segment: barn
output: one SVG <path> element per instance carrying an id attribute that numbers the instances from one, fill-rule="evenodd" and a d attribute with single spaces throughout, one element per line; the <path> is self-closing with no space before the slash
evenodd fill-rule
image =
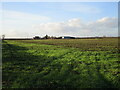
<path id="1" fill-rule="evenodd" d="M 33 37 L 33 39 L 42 39 L 38 36 L 34 36 L 36 37 Z"/>
<path id="2" fill-rule="evenodd" d="M 62 36 L 62 39 L 75 39 L 75 37 L 67 36 Z"/>

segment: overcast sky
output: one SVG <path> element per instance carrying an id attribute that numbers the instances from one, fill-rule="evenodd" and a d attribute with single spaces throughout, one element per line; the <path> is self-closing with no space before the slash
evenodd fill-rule
<path id="1" fill-rule="evenodd" d="M 2 8 L 2 11 L 0 11 L 0 15 L 2 15 L 2 25 L 2 34 L 5 34 L 7 38 L 8 37 L 32 37 L 36 35 L 45 36 L 46 34 L 52 36 L 67 36 L 65 35 L 72 36 L 104 36 L 102 35 L 111 36 L 118 36 L 118 3 L 116 2 L 88 2 L 74 2 L 76 3 L 70 2 L 55 2 L 57 3 L 51 2 L 35 2 L 37 3 L 31 2 L 4 2 L 0 8 Z"/>

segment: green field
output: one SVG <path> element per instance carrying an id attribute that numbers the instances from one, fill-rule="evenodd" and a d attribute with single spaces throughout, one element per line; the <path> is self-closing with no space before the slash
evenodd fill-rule
<path id="1" fill-rule="evenodd" d="M 118 47 L 118 38 L 105 38 L 101 39 L 70 39 L 62 40 L 64 39 L 38 40 L 4 40 L 3 42 L 2 51 L 3 49 L 2 58 L 2 72 L 3 81 L 2 79 L 3 88 L 120 88 L 120 74 L 119 67 L 120 69 L 119 63 L 120 63 L 118 59 L 119 54 Z"/>

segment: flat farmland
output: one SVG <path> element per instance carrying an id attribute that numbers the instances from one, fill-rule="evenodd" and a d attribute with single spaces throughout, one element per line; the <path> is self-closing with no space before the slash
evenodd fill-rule
<path id="1" fill-rule="evenodd" d="M 120 78 L 119 63 L 120 63 L 118 59 L 119 55 L 118 44 L 118 38 L 104 38 L 100 39 L 60 39 L 28 40 L 4 40 L 2 43 L 2 64 L 2 72 L 3 81 L 2 79 L 3 88 L 120 88 L 120 83 L 119 85 Z"/>

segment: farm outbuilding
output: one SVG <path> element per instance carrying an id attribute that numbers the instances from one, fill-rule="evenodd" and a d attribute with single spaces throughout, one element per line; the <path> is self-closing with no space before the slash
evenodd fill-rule
<path id="1" fill-rule="evenodd" d="M 33 39 L 42 39 L 38 36 L 34 36 L 36 37 L 33 37 Z"/>
<path id="2" fill-rule="evenodd" d="M 62 36 L 62 39 L 75 39 L 75 37 L 66 36 Z"/>

